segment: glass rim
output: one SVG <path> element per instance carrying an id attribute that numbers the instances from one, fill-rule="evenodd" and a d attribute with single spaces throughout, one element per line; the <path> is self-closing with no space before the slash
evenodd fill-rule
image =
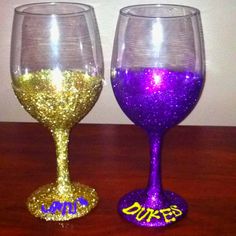
<path id="1" fill-rule="evenodd" d="M 15 13 L 23 15 L 30 15 L 49 16 L 53 15 L 58 16 L 65 16 L 76 15 L 80 15 L 90 11 L 94 9 L 93 8 L 91 5 L 81 3 L 71 2 L 38 2 L 40 3 L 35 2 L 35 3 L 24 4 L 16 7 L 15 9 Z M 36 13 L 29 11 L 25 10 L 33 6 L 41 6 L 43 5 L 49 5 L 47 6 L 54 5 L 71 5 L 80 6 L 84 8 L 79 11 L 75 11 L 66 13 Z"/>
<path id="2" fill-rule="evenodd" d="M 200 15 L 200 10 L 194 7 L 188 6 L 188 5 L 170 4 L 139 4 L 135 5 L 132 5 L 124 7 L 120 9 L 120 15 L 128 17 L 128 16 L 133 17 L 141 18 L 162 19 L 169 19 L 180 18 L 191 17 L 196 15 Z M 177 7 L 179 8 L 191 10 L 188 14 L 177 15 L 169 16 L 150 16 L 135 14 L 128 12 L 127 10 L 134 8 L 136 8 L 137 7 L 154 7 L 158 8 L 165 7 Z"/>

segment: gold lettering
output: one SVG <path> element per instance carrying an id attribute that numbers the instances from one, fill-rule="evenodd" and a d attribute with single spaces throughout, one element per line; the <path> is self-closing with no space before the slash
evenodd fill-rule
<path id="1" fill-rule="evenodd" d="M 143 207 L 142 206 L 141 211 L 140 210 L 136 217 L 136 220 L 140 221 L 146 217 L 149 213 L 148 211 L 144 214 L 141 216 L 139 215 L 141 215 L 144 210 L 145 212 L 145 208 Z"/>
<path id="2" fill-rule="evenodd" d="M 179 209 L 178 209 L 177 205 L 171 205 L 170 207 L 172 211 L 172 212 L 175 216 L 176 217 L 177 217 L 183 214 L 181 210 Z"/>
<path id="3" fill-rule="evenodd" d="M 154 210 L 150 208 L 147 208 L 147 212 L 149 212 L 150 213 L 146 221 L 149 222 L 150 222 L 153 217 L 157 218 L 155 219 L 160 219 L 160 216 L 156 214 L 160 213 L 159 212 L 158 210 Z"/>
<path id="4" fill-rule="evenodd" d="M 140 211 L 141 207 L 141 206 L 138 202 L 134 202 L 133 205 L 132 205 L 129 207 L 122 209 L 122 212 L 128 215 L 133 215 Z"/>
<path id="5" fill-rule="evenodd" d="M 134 202 L 132 205 L 126 208 L 122 209 L 123 214 L 132 215 L 138 214 L 136 216 L 136 220 L 139 221 L 140 221 L 146 218 L 146 222 L 152 222 L 150 221 L 154 218 L 159 219 L 162 217 L 159 214 L 161 213 L 163 216 L 166 223 L 173 222 L 177 221 L 176 220 L 176 217 L 181 216 L 183 213 L 178 207 L 177 205 L 172 205 L 168 208 L 161 209 L 159 210 L 154 210 L 156 209 L 142 207 L 138 202 Z"/>
<path id="6" fill-rule="evenodd" d="M 166 209 L 161 209 L 160 211 L 163 215 L 165 222 L 168 223 L 172 221 L 174 221 L 172 222 L 176 221 L 176 218 L 175 217 L 169 218 L 168 217 L 168 216 L 172 216 L 173 215 L 170 208 L 164 208 Z"/>

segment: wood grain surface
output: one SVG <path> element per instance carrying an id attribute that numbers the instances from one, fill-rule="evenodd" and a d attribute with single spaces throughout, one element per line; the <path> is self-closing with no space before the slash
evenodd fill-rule
<path id="1" fill-rule="evenodd" d="M 189 205 L 188 216 L 181 221 L 167 228 L 145 228 L 132 225 L 121 218 L 117 212 L 117 202 L 122 195 L 132 190 L 146 186 L 149 168 L 149 148 L 146 134 L 140 128 L 130 125 L 106 125 L 82 124 L 75 126 L 71 134 L 70 149 L 70 169 L 72 181 L 77 181 L 94 187 L 98 192 L 100 199 L 98 206 L 88 215 L 82 218 L 65 222 L 48 222 L 32 217 L 28 211 L 25 204 L 27 198 L 37 187 L 54 181 L 56 176 L 56 161 L 53 142 L 49 132 L 39 124 L 33 123 L 0 123 L 0 235 L 78 235 L 82 236 L 105 235 L 122 235 L 142 236 L 146 235 L 207 236 L 211 235 L 218 236 L 236 235 L 236 127 L 205 127 L 179 126 L 169 131 L 165 137 L 162 155 L 162 170 L 164 188 L 174 191 L 186 199 Z"/>

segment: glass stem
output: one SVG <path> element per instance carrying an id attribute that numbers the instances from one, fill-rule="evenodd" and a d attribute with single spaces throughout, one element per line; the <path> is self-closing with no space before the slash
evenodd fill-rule
<path id="1" fill-rule="evenodd" d="M 52 130 L 52 133 L 54 140 L 56 148 L 57 164 L 57 189 L 60 194 L 64 194 L 69 192 L 71 189 L 71 185 L 69 173 L 68 164 L 68 151 L 69 135 L 70 131 L 66 129 L 54 129 L 56 130 Z"/>
<path id="2" fill-rule="evenodd" d="M 162 193 L 162 189 L 161 170 L 161 147 L 162 135 L 155 133 L 149 133 L 148 136 L 149 136 L 150 150 L 150 169 L 148 187 L 148 195 L 152 196 L 155 195 L 160 196 Z"/>

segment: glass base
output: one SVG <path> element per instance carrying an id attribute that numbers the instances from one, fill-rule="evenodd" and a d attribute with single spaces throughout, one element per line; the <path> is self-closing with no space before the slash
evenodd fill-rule
<path id="1" fill-rule="evenodd" d="M 66 221 L 72 219 L 81 217 L 87 214 L 96 206 L 98 201 L 98 197 L 96 191 L 88 186 L 77 183 L 73 183 L 71 186 L 71 191 L 65 194 L 60 194 L 58 191 L 57 185 L 52 183 L 41 187 L 34 192 L 32 194 L 28 199 L 27 202 L 28 209 L 33 216 L 38 217 L 47 221 Z"/>
<path id="2" fill-rule="evenodd" d="M 158 195 L 149 191 L 145 190 L 137 190 L 129 193 L 122 197 L 119 202 L 118 207 L 118 212 L 128 221 L 140 226 L 151 227 L 163 227 L 174 223 L 182 219 L 186 215 L 187 211 L 187 204 L 183 198 L 174 193 L 169 191 L 165 191 L 160 195 Z"/>

